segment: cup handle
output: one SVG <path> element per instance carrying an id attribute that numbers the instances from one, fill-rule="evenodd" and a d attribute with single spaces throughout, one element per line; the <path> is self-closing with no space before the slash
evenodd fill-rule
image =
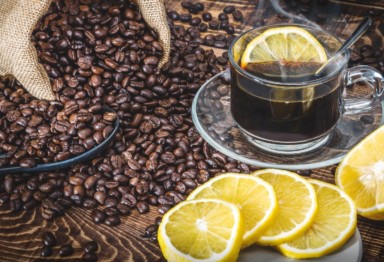
<path id="1" fill-rule="evenodd" d="M 344 105 L 344 114 L 353 114 L 369 110 L 373 108 L 377 103 L 383 101 L 384 85 L 384 78 L 379 71 L 369 66 L 364 65 L 360 65 L 346 70 L 344 77 L 344 86 L 350 85 L 358 82 L 365 81 L 371 89 L 371 93 L 363 97 L 357 98 L 347 98 L 343 99 Z"/>

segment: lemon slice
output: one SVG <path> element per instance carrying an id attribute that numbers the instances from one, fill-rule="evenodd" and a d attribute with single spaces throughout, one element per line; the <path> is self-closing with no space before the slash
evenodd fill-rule
<path id="1" fill-rule="evenodd" d="M 278 245 L 294 239 L 304 232 L 310 227 L 317 209 L 317 205 L 316 194 L 311 184 L 297 174 L 288 171 L 273 169 L 266 169 L 250 174 L 262 178 L 273 186 L 276 195 L 278 208 L 277 215 L 273 221 L 271 226 L 268 228 L 257 242 L 262 245 Z"/>
<path id="2" fill-rule="evenodd" d="M 357 220 L 356 209 L 353 201 L 349 196 L 334 185 L 319 181 L 314 180 L 310 180 L 310 182 L 315 189 L 318 203 L 318 210 L 315 216 L 311 227 L 301 236 L 292 241 L 279 245 L 278 248 L 284 255 L 293 258 L 313 258 L 323 256 L 336 250 L 346 243 L 349 238 L 353 235 L 356 229 Z"/>
<path id="3" fill-rule="evenodd" d="M 235 205 L 221 200 L 210 199 L 208 200 L 200 200 L 184 201 L 175 206 L 165 214 L 159 227 L 158 234 L 158 239 L 160 247 L 165 258 L 169 261 L 175 262 L 180 261 L 236 261 L 240 249 L 241 241 L 244 231 L 242 218 L 239 210 Z"/>
<path id="4" fill-rule="evenodd" d="M 248 44 L 245 49 L 241 59 L 241 67 L 245 67 L 249 63 L 274 62 L 276 61 L 281 63 L 292 62 L 325 62 L 327 59 L 327 55 L 321 43 L 310 33 L 306 30 L 302 28 L 294 26 L 289 26 L 285 27 L 278 27 L 266 30 L 261 34 L 257 36 L 250 42 Z"/>
<path id="5" fill-rule="evenodd" d="M 239 208 L 243 218 L 245 231 L 242 243 L 242 247 L 248 246 L 254 243 L 259 238 L 261 233 L 269 226 L 270 226 L 277 211 L 276 197 L 272 186 L 263 180 L 259 178 L 248 175 L 235 173 L 225 173 L 210 180 L 197 188 L 191 193 L 187 199 L 203 199 L 214 198 L 219 199 L 233 203 Z"/>
<path id="6" fill-rule="evenodd" d="M 369 135 L 353 148 L 345 157 L 336 170 L 336 176 L 335 180 L 337 185 L 353 199 L 356 205 L 358 214 L 371 219 L 380 220 L 384 220 L 384 149 L 383 145 L 384 137 L 384 125 Z"/>

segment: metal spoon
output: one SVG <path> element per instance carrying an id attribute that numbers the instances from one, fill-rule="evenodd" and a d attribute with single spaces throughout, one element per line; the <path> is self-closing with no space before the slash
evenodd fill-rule
<path id="1" fill-rule="evenodd" d="M 370 17 L 366 17 L 359 25 L 351 35 L 344 43 L 339 49 L 339 50 L 332 55 L 315 73 L 316 76 L 320 75 L 321 72 L 326 68 L 328 64 L 336 58 L 350 47 L 359 39 L 372 24 L 372 20 Z"/>
<path id="2" fill-rule="evenodd" d="M 106 149 L 117 133 L 119 129 L 119 119 L 118 116 L 114 123 L 114 127 L 110 135 L 101 143 L 95 147 L 77 156 L 61 161 L 54 162 L 42 164 L 39 164 L 34 167 L 30 168 L 26 168 L 18 166 L 12 166 L 4 167 L 0 168 L 0 176 L 17 173 L 31 173 L 52 171 L 66 168 L 86 161 L 93 158 Z M 114 110 L 107 108 L 102 111 L 107 112 L 115 112 Z M 7 155 L 2 155 L 1 158 Z"/>

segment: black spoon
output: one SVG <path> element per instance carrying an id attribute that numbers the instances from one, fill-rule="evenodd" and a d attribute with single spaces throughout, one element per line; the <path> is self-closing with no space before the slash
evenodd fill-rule
<path id="1" fill-rule="evenodd" d="M 114 123 L 114 128 L 109 136 L 101 143 L 95 147 L 77 156 L 61 161 L 43 164 L 39 164 L 34 167 L 28 168 L 17 166 L 13 166 L 0 168 L 0 175 L 4 175 L 18 173 L 28 173 L 45 172 L 62 169 L 81 163 L 93 158 L 105 149 L 115 136 L 119 128 L 119 118 L 117 117 Z M 110 109 L 105 109 L 104 112 L 115 112 L 114 110 Z M 4 157 L 4 155 L 0 156 L 0 157 Z"/>

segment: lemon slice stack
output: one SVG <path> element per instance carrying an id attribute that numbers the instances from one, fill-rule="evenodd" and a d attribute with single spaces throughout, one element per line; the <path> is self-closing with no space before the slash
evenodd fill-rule
<path id="1" fill-rule="evenodd" d="M 217 176 L 197 188 L 191 193 L 186 201 L 182 202 L 166 213 L 159 227 L 158 236 L 160 246 L 164 256 L 169 261 L 236 261 L 240 249 L 255 243 L 257 244 L 274 246 L 286 256 L 296 258 L 309 258 L 322 256 L 328 254 L 343 245 L 353 234 L 356 228 L 356 210 L 350 197 L 335 186 L 318 181 L 305 179 L 297 174 L 287 171 L 272 169 L 265 169 L 249 175 L 233 173 L 228 173 Z"/>

